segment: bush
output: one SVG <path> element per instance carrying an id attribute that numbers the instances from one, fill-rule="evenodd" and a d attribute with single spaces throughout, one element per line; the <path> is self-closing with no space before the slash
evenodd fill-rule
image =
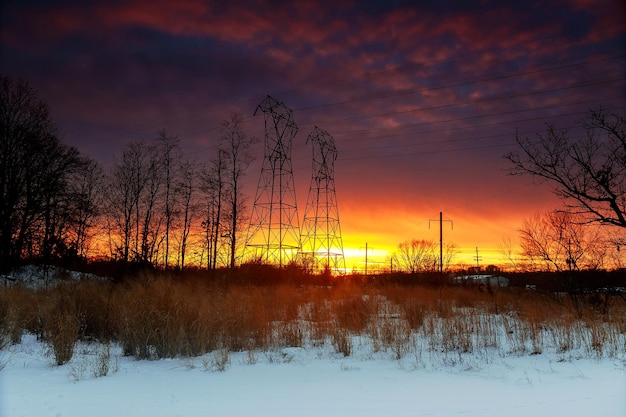
<path id="1" fill-rule="evenodd" d="M 196 271 L 193 278 L 164 276 L 148 271 L 142 273 L 142 278 L 114 283 L 103 281 L 85 281 L 61 284 L 42 289 L 15 287 L 0 288 L 0 339 L 4 344 L 18 342 L 23 331 L 35 333 L 47 343 L 57 365 L 67 363 L 72 357 L 77 340 L 120 343 L 125 354 L 140 359 L 151 359 L 201 356 L 211 352 L 222 352 L 245 351 L 251 354 L 290 347 L 322 346 L 328 343 L 339 353 L 348 356 L 354 354 L 353 343 L 367 340 L 375 351 L 389 352 L 398 358 L 422 348 L 451 357 L 497 351 L 507 354 L 539 354 L 549 350 L 563 355 L 574 350 L 589 357 L 618 357 L 626 352 L 626 300 L 614 298 L 607 312 L 594 308 L 594 297 L 580 297 L 576 305 L 570 298 L 516 288 L 482 292 L 480 288 L 432 287 L 387 281 L 379 283 L 364 280 L 336 279 L 326 286 L 312 279 L 309 283 L 299 270 L 293 279 L 286 270 L 272 278 L 275 269 L 250 267 L 242 270 L 243 278 L 236 276 L 237 271 L 214 273 L 204 278 Z M 102 368 L 96 373 L 105 373 L 108 360 L 103 355 Z M 265 284 L 254 282 L 256 273 L 261 274 Z M 212 369 L 221 367 L 214 363 Z"/>
<path id="2" fill-rule="evenodd" d="M 74 347 L 78 339 L 80 326 L 80 322 L 72 313 L 60 311 L 56 311 L 46 318 L 46 325 L 44 329 L 44 337 L 50 348 L 55 360 L 55 365 L 62 365 L 70 361 L 74 353 Z"/>

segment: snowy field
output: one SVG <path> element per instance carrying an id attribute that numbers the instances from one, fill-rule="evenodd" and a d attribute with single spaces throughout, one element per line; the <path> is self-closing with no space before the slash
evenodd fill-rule
<path id="1" fill-rule="evenodd" d="M 350 358 L 339 355 L 330 347 L 304 349 L 290 348 L 274 352 L 221 354 L 217 351 L 202 357 L 149 361 L 139 361 L 121 355 L 121 349 L 114 347 L 105 356 L 105 348 L 80 343 L 71 362 L 62 366 L 54 366 L 45 346 L 26 334 L 19 345 L 11 346 L 0 353 L 0 417 L 23 417 L 200 416 L 489 416 L 568 416 L 626 416 L 626 363 L 625 359 L 577 359 L 573 352 L 567 355 L 547 354 L 517 356 L 494 354 L 492 358 L 472 356 L 454 358 L 430 353 L 420 357 L 408 355 L 396 361 L 389 354 L 372 352 L 365 344 L 355 348 Z M 99 365 L 109 366 L 107 376 L 96 377 Z"/>

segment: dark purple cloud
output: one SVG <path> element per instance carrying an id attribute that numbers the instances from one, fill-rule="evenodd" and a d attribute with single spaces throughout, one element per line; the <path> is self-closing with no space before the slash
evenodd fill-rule
<path id="1" fill-rule="evenodd" d="M 306 199 L 310 164 L 304 137 L 317 124 L 334 135 L 339 153 L 336 174 L 340 211 L 349 234 L 365 233 L 362 219 L 384 219 L 387 231 L 398 234 L 397 241 L 422 236 L 428 218 L 445 209 L 461 224 L 491 224 L 493 234 L 488 241 L 468 231 L 458 243 L 472 248 L 475 240 L 495 248 L 505 224 L 512 236 L 524 215 L 557 204 L 547 189 L 527 186 L 528 179 L 506 177 L 502 155 L 513 146 L 515 129 L 530 137 L 550 122 L 571 129 L 590 107 L 602 107 L 623 113 L 626 102 L 624 7 L 619 1 L 475 2 L 390 1 L 282 2 L 260 0 L 239 2 L 136 0 L 128 1 L 3 1 L 1 10 L 0 73 L 28 79 L 48 102 L 66 141 L 106 164 L 132 140 L 153 138 L 162 127 L 180 136 L 189 153 L 210 160 L 219 122 L 235 111 L 246 115 L 248 132 L 262 138 L 262 120 L 250 117 L 265 94 L 273 94 L 292 108 L 300 130 L 293 149 L 299 198 Z M 407 230 L 407 217 L 423 222 Z"/>

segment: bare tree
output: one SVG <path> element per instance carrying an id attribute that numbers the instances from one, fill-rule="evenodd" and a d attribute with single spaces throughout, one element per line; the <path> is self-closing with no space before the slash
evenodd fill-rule
<path id="1" fill-rule="evenodd" d="M 114 245 L 114 252 L 124 260 L 130 260 L 168 267 L 174 255 L 178 267 L 184 266 L 186 252 L 195 214 L 196 204 L 193 198 L 197 172 L 195 164 L 184 160 L 179 148 L 178 139 L 165 131 L 160 131 L 156 143 L 149 145 L 142 141 L 130 143 L 110 174 L 109 208 L 109 224 L 115 225 L 110 241 L 117 235 L 122 236 L 122 241 Z M 172 247 L 173 239 L 178 246 Z"/>
<path id="2" fill-rule="evenodd" d="M 71 225 L 72 199 L 69 184 L 70 176 L 78 170 L 81 162 L 77 150 L 57 145 L 56 141 L 50 137 L 49 147 L 42 149 L 45 153 L 44 162 L 37 173 L 39 178 L 30 183 L 31 188 L 39 189 L 40 199 L 41 218 L 37 227 L 40 233 L 39 256 L 46 262 L 54 256 L 65 257 L 68 253 L 68 244 L 67 233 Z"/>
<path id="3" fill-rule="evenodd" d="M 115 163 L 109 178 L 109 183 L 107 195 L 108 199 L 108 213 L 112 221 L 113 230 L 109 230 L 110 237 L 113 241 L 118 234 L 122 241 L 114 245 L 115 255 L 120 257 L 124 261 L 129 261 L 133 259 L 138 251 L 140 215 L 140 200 L 146 183 L 145 178 L 146 168 L 145 163 L 147 151 L 144 142 L 132 142 L 122 154 L 121 159 Z M 130 252 L 134 246 L 134 253 Z"/>
<path id="4" fill-rule="evenodd" d="M 624 245 L 626 245 L 626 230 L 618 227 L 608 227 L 604 232 L 606 245 L 609 249 L 607 255 L 610 260 L 609 263 L 614 269 L 622 269 L 626 268 L 626 251 Z"/>
<path id="5" fill-rule="evenodd" d="M 537 135 L 535 140 L 515 135 L 520 151 L 510 152 L 504 157 L 513 163 L 512 174 L 531 175 L 549 182 L 554 186 L 554 192 L 562 198 L 572 213 L 584 215 L 587 221 L 626 228 L 626 128 L 623 115 L 591 110 L 587 119 L 580 122 L 586 134 L 581 137 L 574 137 L 565 129 L 558 130 L 553 124 L 548 124 L 546 133 Z"/>
<path id="6" fill-rule="evenodd" d="M 437 252 L 438 245 L 432 241 L 412 239 L 412 240 L 403 242 L 398 245 L 398 249 L 392 256 L 393 261 L 398 270 L 414 273 L 421 272 L 429 272 L 436 271 L 438 259 Z"/>
<path id="7" fill-rule="evenodd" d="M 219 152 L 222 152 L 225 160 L 225 177 L 227 186 L 226 195 L 228 201 L 229 209 L 228 215 L 229 221 L 229 226 L 227 232 L 229 238 L 230 252 L 230 259 L 229 263 L 231 268 L 235 267 L 238 238 L 241 231 L 240 225 L 242 220 L 242 216 L 245 209 L 244 198 L 241 188 L 241 180 L 253 160 L 252 147 L 257 141 L 256 138 L 247 136 L 243 130 L 243 120 L 240 115 L 235 114 L 222 123 L 222 134 Z"/>
<path id="8" fill-rule="evenodd" d="M 141 216 L 141 225 L 137 225 L 140 230 L 140 234 L 139 251 L 135 254 L 135 259 L 144 263 L 155 263 L 154 257 L 160 233 L 161 220 L 159 217 L 159 209 L 158 204 L 164 180 L 163 169 L 163 160 L 158 147 L 154 146 L 146 146 L 142 166 L 144 167 L 143 178 L 144 185 L 140 189 L 140 199 L 138 207 L 138 220 Z"/>
<path id="9" fill-rule="evenodd" d="M 449 271 L 452 265 L 454 259 L 458 253 L 458 249 L 456 244 L 447 242 L 449 243 L 444 243 L 443 252 L 443 271 Z"/>
<path id="10" fill-rule="evenodd" d="M 95 226 L 96 220 L 102 213 L 102 209 L 104 194 L 104 174 L 102 168 L 96 161 L 89 159 L 84 159 L 81 168 L 75 174 L 70 182 L 73 205 L 73 223 L 74 225 L 70 245 L 73 251 L 80 257 L 86 257 L 88 254 L 87 242 L 93 236 L 91 231 Z"/>
<path id="11" fill-rule="evenodd" d="M 161 155 L 161 167 L 163 171 L 164 190 L 163 197 L 164 206 L 163 208 L 165 220 L 165 246 L 164 263 L 166 269 L 169 265 L 170 247 L 170 235 L 174 219 L 176 203 L 175 198 L 174 187 L 176 174 L 175 163 L 181 159 L 179 139 L 165 130 L 161 130 L 159 133 L 157 152 Z"/>
<path id="12" fill-rule="evenodd" d="M 181 203 L 181 208 L 182 216 L 180 228 L 179 263 L 179 268 L 184 270 L 186 254 L 188 246 L 188 240 L 193 220 L 197 211 L 197 208 L 192 198 L 196 190 L 195 180 L 197 171 L 196 166 L 193 162 L 187 160 L 180 163 L 180 181 L 176 187 L 176 191 L 179 196 L 179 200 Z"/>
<path id="13" fill-rule="evenodd" d="M 202 193 L 203 208 L 203 219 L 201 224 L 204 231 L 204 242 L 207 252 L 207 269 L 215 269 L 217 265 L 217 261 L 219 249 L 219 240 L 221 235 L 222 225 L 222 207 L 224 196 L 225 183 L 224 179 L 225 167 L 225 162 L 224 153 L 218 150 L 216 158 L 211 161 L 202 171 L 200 189 Z"/>
<path id="14" fill-rule="evenodd" d="M 502 256 L 508 263 L 510 268 L 515 271 L 521 271 L 520 261 L 518 258 L 518 253 L 513 242 L 510 237 L 506 236 L 498 245 L 498 250 Z"/>
<path id="15" fill-rule="evenodd" d="M 49 257 L 57 243 L 65 245 L 61 240 L 66 218 L 68 176 L 81 164 L 78 151 L 61 143 L 50 117 L 48 105 L 38 97 L 38 93 L 27 82 L 6 77 L 0 77 L 0 264 L 4 267 L 8 267 L 19 259 L 27 252 L 31 255 Z"/>
<path id="16" fill-rule="evenodd" d="M 602 267 L 606 256 L 607 246 L 600 233 L 598 225 L 584 225 L 575 215 L 560 211 L 553 211 L 547 213 L 535 215 L 524 220 L 523 224 L 520 230 L 520 245 L 522 249 L 522 254 L 533 264 L 539 263 L 543 269 L 558 271 L 567 271 L 589 269 L 597 269 Z"/>

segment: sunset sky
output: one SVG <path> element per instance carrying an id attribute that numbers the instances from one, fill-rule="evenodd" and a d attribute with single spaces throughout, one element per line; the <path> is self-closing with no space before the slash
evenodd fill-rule
<path id="1" fill-rule="evenodd" d="M 624 115 L 626 103 L 626 10 L 620 0 L 506 1 L 455 2 L 451 1 L 217 1 L 187 0 L 68 1 L 2 0 L 0 4 L 0 74 L 27 79 L 49 104 L 64 141 L 108 167 L 130 141 L 154 139 L 163 127 L 179 137 L 186 152 L 202 162 L 213 158 L 221 122 L 235 112 L 244 115 L 247 133 L 263 139 L 263 116 L 252 117 L 256 107 L 268 93 L 292 108 L 299 131 L 293 143 L 293 163 L 300 217 L 304 212 L 311 174 L 310 146 L 304 141 L 316 124 L 334 136 L 339 156 L 334 169 L 340 219 L 348 267 L 360 267 L 368 243 L 370 261 L 383 263 L 399 242 L 415 239 L 439 240 L 438 215 L 443 211 L 445 241 L 458 246 L 457 263 L 474 264 L 477 247 L 481 265 L 499 263 L 498 245 L 505 239 L 517 240 L 517 230 L 526 216 L 559 206 L 549 187 L 526 177 L 509 177 L 503 154 L 515 149 L 515 132 L 532 137 L 550 122 L 579 136 L 578 122 L 590 108 L 604 108 Z M 249 168 L 246 184 L 250 201 L 254 197 L 263 154 L 260 142 L 257 161 Z"/>

